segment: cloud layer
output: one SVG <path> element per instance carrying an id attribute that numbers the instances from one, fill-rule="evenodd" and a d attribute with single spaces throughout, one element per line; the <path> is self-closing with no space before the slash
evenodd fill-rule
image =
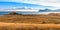
<path id="1" fill-rule="evenodd" d="M 51 6 L 55 8 L 52 9 L 59 9 L 60 7 L 60 0 L 0 0 L 0 1 L 4 1 L 13 2 L 21 2 L 26 3 L 35 4 L 47 6 Z"/>

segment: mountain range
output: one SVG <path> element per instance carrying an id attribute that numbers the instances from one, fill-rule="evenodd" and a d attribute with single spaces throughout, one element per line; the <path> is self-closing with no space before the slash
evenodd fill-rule
<path id="1" fill-rule="evenodd" d="M 49 9 L 45 9 L 43 10 L 39 10 L 39 12 L 60 12 L 60 9 L 54 10 Z"/>

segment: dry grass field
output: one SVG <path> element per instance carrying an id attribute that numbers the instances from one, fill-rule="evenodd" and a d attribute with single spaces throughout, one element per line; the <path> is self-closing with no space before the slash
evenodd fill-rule
<path id="1" fill-rule="evenodd" d="M 0 23 L 0 30 L 60 30 L 60 24 L 34 24 L 22 23 Z"/>
<path id="2" fill-rule="evenodd" d="M 60 24 L 60 15 L 3 15 L 5 16 L 0 16 L 0 22 L 4 22 L 13 23 L 29 23 L 42 24 Z"/>
<path id="3" fill-rule="evenodd" d="M 60 30 L 60 15 L 52 15 L 48 14 L 50 15 L 6 15 L 0 16 L 0 30 Z"/>

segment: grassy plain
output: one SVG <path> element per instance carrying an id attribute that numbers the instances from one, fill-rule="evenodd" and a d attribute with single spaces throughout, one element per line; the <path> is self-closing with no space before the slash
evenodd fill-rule
<path id="1" fill-rule="evenodd" d="M 0 16 L 0 30 L 60 30 L 60 15 L 2 15 L 4 16 Z"/>
<path id="2" fill-rule="evenodd" d="M 29 23 L 42 24 L 60 24 L 60 15 L 3 15 L 5 16 L 0 16 L 0 22 L 4 22 L 13 23 Z"/>

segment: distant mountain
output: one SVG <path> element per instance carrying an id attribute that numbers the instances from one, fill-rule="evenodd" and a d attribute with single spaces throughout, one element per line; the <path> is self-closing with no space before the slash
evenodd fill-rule
<path id="1" fill-rule="evenodd" d="M 45 9 L 43 10 L 39 10 L 39 12 L 60 12 L 60 9 L 54 10 L 49 9 Z"/>
<path id="2" fill-rule="evenodd" d="M 45 9 L 43 10 L 39 10 L 39 12 L 49 12 L 53 11 L 49 9 Z"/>

